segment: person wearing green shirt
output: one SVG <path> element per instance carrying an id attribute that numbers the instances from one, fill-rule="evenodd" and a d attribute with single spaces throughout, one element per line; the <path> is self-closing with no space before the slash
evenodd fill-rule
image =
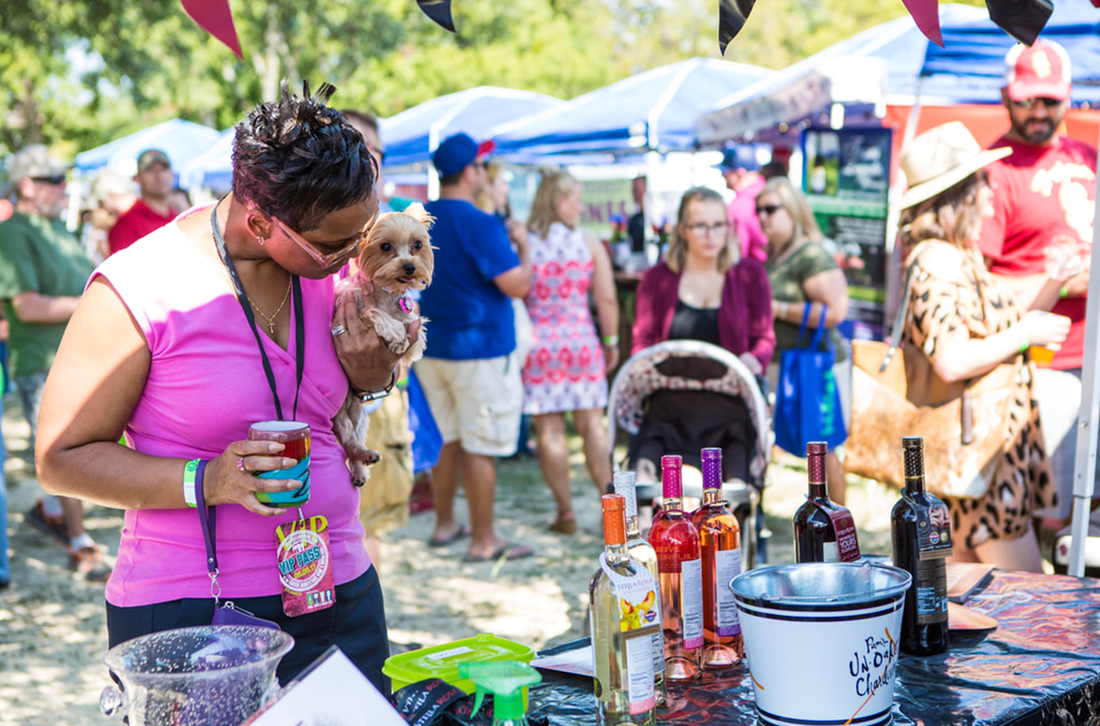
<path id="1" fill-rule="evenodd" d="M 14 154 L 10 163 L 9 176 L 16 198 L 13 216 L 0 225 L 0 301 L 9 326 L 10 374 L 17 387 L 34 439 L 43 387 L 68 321 L 74 311 L 93 268 L 77 239 L 67 232 L 58 219 L 67 204 L 65 165 L 52 158 L 44 145 L 31 145 Z M 26 522 L 48 532 L 68 547 L 72 565 L 90 581 L 105 581 L 110 573 L 101 551 L 85 530 L 81 500 L 47 496 L 26 514 Z"/>
<path id="2" fill-rule="evenodd" d="M 849 301 L 847 283 L 843 272 L 821 242 L 825 239 L 814 218 L 804 194 L 784 176 L 768 180 L 756 198 L 755 207 L 763 232 L 768 238 L 766 267 L 773 296 L 772 305 L 776 345 L 773 362 L 768 371 L 768 379 L 774 391 L 778 377 L 778 363 L 783 351 L 799 347 L 799 331 L 804 316 L 808 311 L 807 328 L 818 328 L 823 305 L 825 309 L 824 325 L 837 356 L 834 369 L 846 423 L 850 406 L 850 364 L 836 326 L 846 318 Z M 843 466 L 835 451 L 830 451 L 826 461 L 830 498 L 837 503 L 844 503 L 846 486 Z M 823 340 L 822 348 L 829 344 Z"/>

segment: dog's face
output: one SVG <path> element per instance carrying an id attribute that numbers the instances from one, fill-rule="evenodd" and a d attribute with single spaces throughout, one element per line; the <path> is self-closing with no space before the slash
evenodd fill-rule
<path id="1" fill-rule="evenodd" d="M 377 221 L 363 244 L 358 261 L 360 269 L 370 280 L 386 289 L 402 291 L 412 288 L 423 289 L 431 283 L 434 267 L 434 259 L 428 229 L 434 220 L 420 204 L 412 204 L 404 212 L 384 213 Z"/>

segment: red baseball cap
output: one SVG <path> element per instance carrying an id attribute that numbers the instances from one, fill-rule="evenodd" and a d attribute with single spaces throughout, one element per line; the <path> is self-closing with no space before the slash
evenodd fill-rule
<path id="1" fill-rule="evenodd" d="M 1031 47 L 1017 43 L 1005 57 L 1005 85 L 1008 97 L 1015 102 L 1033 98 L 1042 97 L 1064 100 L 1070 99 L 1072 85 L 1070 59 L 1065 49 L 1057 43 L 1038 39 Z"/>

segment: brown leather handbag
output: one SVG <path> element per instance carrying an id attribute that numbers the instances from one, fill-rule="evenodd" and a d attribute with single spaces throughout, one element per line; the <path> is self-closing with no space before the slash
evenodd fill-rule
<path id="1" fill-rule="evenodd" d="M 884 483 L 897 489 L 905 488 L 900 450 L 902 436 L 920 436 L 924 438 L 926 488 L 937 496 L 980 498 L 988 489 L 996 469 L 1009 445 L 1010 410 L 1013 402 L 1015 378 L 1023 361 L 1022 355 L 966 382 L 946 383 L 935 372 L 925 352 L 901 343 L 916 266 L 912 260 L 908 267 L 904 298 L 897 313 L 889 342 L 853 341 L 853 368 L 851 422 L 844 463 L 846 470 Z M 915 260 L 916 250 L 909 258 Z"/>

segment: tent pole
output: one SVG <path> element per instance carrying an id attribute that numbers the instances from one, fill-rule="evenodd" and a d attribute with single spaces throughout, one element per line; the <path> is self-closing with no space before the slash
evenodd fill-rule
<path id="1" fill-rule="evenodd" d="M 1095 226 L 1095 216 L 1089 277 L 1089 292 L 1086 309 L 1085 356 L 1082 369 L 1082 398 L 1077 425 L 1076 454 L 1074 472 L 1072 534 L 1068 574 L 1079 577 L 1084 575 L 1084 556 L 1086 540 L 1088 536 L 1091 502 L 1095 485 L 1095 465 L 1097 449 L 1097 428 L 1100 411 L 1100 356 L 1098 352 L 1098 325 L 1100 321 L 1100 230 Z M 1095 202 L 1100 211 L 1100 178 Z"/>

